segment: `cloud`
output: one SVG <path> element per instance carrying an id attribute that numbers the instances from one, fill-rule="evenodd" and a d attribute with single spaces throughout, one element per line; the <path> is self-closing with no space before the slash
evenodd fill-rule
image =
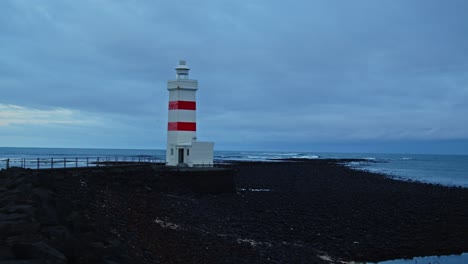
<path id="1" fill-rule="evenodd" d="M 270 0 L 248 2 L 225 0 L 161 2 L 145 1 L 82 0 L 47 1 L 6 0 L 0 2 L 0 79 L 1 103 L 5 105 L 19 105 L 27 109 L 53 109 L 44 111 L 70 111 L 74 119 L 83 118 L 83 114 L 95 117 L 102 125 L 91 135 L 112 145 L 112 141 L 105 137 L 105 125 L 119 133 L 147 133 L 137 145 L 164 145 L 167 102 L 166 80 L 174 77 L 173 69 L 179 59 L 186 59 L 192 69 L 191 76 L 199 80 L 199 138 L 242 144 L 249 147 L 265 142 L 285 141 L 295 144 L 320 141 L 450 139 L 468 138 L 468 126 L 464 122 L 468 107 L 468 24 L 465 12 L 468 2 L 461 0 L 446 2 L 427 0 L 363 0 L 350 2 L 323 0 L 312 1 L 294 0 L 289 2 Z M 113 143 L 131 146 L 132 137 L 126 136 Z M 55 112 L 50 117 L 64 121 L 67 114 Z"/>
<path id="2" fill-rule="evenodd" d="M 67 109 L 61 109 L 42 110 L 30 108 L 23 107 L 15 105 L 0 104 L 0 126 L 19 125 L 17 124 L 26 125 L 51 124 L 74 125 L 80 125 L 90 123 L 90 121 L 84 119 L 78 112 Z"/>
<path id="3" fill-rule="evenodd" d="M 127 148 L 155 148 L 165 143 L 165 122 L 158 122 L 159 126 L 152 120 L 153 124 L 148 127 L 145 126 L 151 122 L 144 117 L 133 116 L 133 117 L 102 113 L 89 112 L 85 112 L 73 109 L 38 109 L 25 107 L 14 105 L 0 104 L 0 137 L 2 140 L 2 146 L 21 147 L 33 146 L 48 147 L 87 147 L 116 148 L 116 146 Z"/>

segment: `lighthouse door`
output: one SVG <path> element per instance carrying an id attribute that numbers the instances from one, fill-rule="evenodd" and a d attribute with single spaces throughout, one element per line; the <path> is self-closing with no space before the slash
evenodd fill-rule
<path id="1" fill-rule="evenodd" d="M 184 163 L 184 149 L 182 148 L 180 149 L 178 149 L 178 162 L 179 164 Z"/>

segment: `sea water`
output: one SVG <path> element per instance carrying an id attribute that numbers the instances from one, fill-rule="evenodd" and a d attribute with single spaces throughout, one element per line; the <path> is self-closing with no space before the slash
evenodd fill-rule
<path id="1" fill-rule="evenodd" d="M 468 253 L 466 253 L 459 255 L 437 256 L 416 257 L 412 259 L 406 259 L 392 260 L 380 262 L 376 263 L 378 264 L 467 264 L 468 262 Z M 372 263 L 367 263 L 370 264 Z"/>
<path id="2" fill-rule="evenodd" d="M 20 158 L 32 159 L 41 158 L 68 158 L 99 157 L 118 157 L 129 156 L 154 157 L 162 159 L 165 159 L 165 150 L 148 150 L 126 149 L 98 149 L 76 148 L 22 148 L 0 147 L 0 159 L 11 158 L 9 159 Z"/>
<path id="3" fill-rule="evenodd" d="M 278 161 L 284 159 L 323 159 L 327 158 L 334 159 L 362 159 L 366 161 L 349 162 L 347 165 L 355 169 L 364 170 L 386 174 L 391 177 L 437 184 L 452 186 L 459 186 L 468 188 L 468 155 L 430 155 L 396 154 L 343 153 L 299 152 L 245 151 L 215 151 L 214 156 L 215 162 L 240 161 Z M 119 160 L 123 157 L 149 157 L 155 160 L 165 161 L 165 150 L 110 149 L 59 148 L 10 148 L 0 147 L 0 169 L 6 166 L 5 159 L 26 159 L 31 161 L 32 165 L 37 158 L 46 159 L 65 159 L 84 158 L 107 157 L 113 160 Z"/>
<path id="4" fill-rule="evenodd" d="M 326 153 L 316 152 L 312 153 L 304 152 L 272 152 L 250 151 L 238 151 L 234 152 L 224 151 L 215 152 L 215 158 L 220 160 L 259 161 L 289 159 L 287 158 L 310 159 L 360 159 L 365 160 L 346 163 L 351 168 L 386 174 L 391 177 L 397 178 L 450 186 L 455 186 L 468 187 L 468 155 L 426 155 L 404 154 L 385 154 L 355 153 Z"/>
<path id="5" fill-rule="evenodd" d="M 347 157 L 353 156 L 367 160 L 366 162 L 351 162 L 347 165 L 356 169 L 386 174 L 391 177 L 449 186 L 453 186 L 468 187 L 468 155 L 413 155 L 391 154 L 375 154 L 371 155 L 367 154 L 354 154 Z"/>

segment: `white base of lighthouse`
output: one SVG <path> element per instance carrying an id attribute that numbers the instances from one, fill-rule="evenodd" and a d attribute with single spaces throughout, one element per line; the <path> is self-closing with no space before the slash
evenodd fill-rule
<path id="1" fill-rule="evenodd" d="M 190 143 L 172 144 L 168 144 L 167 148 L 166 159 L 166 165 L 171 166 L 177 166 L 200 167 L 213 167 L 213 156 L 214 142 L 202 142 L 194 141 Z"/>

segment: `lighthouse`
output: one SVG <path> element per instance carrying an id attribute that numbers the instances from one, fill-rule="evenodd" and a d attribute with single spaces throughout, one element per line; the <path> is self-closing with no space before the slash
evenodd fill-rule
<path id="1" fill-rule="evenodd" d="M 198 89 L 198 81 L 193 79 L 189 79 L 189 69 L 185 61 L 181 60 L 176 68 L 176 80 L 168 80 L 167 87 L 169 94 L 168 119 L 167 134 L 166 165 L 171 166 L 186 166 L 190 167 L 209 166 L 213 166 L 213 152 L 214 142 L 203 142 L 197 141 L 196 130 L 197 130 L 196 115 L 196 110 L 197 106 L 196 99 L 196 93 Z"/>

